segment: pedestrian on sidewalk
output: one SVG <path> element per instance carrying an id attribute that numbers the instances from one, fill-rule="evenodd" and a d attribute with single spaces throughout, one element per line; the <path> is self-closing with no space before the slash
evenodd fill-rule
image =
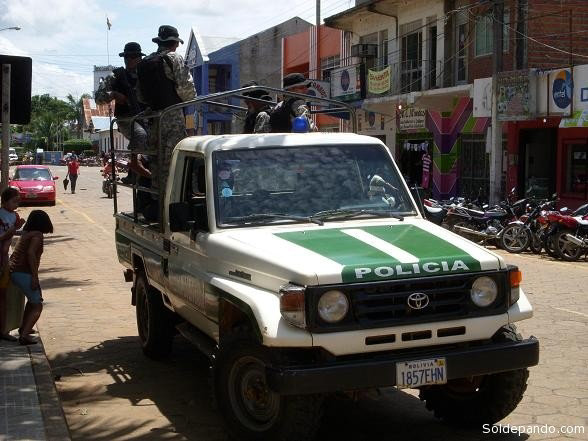
<path id="1" fill-rule="evenodd" d="M 16 341 L 17 339 L 9 334 L 10 329 L 5 329 L 7 321 L 7 291 L 10 280 L 9 261 L 9 251 L 12 238 L 17 230 L 21 228 L 24 222 L 15 211 L 19 203 L 19 194 L 18 190 L 8 187 L 1 193 L 0 198 L 1 205 L 0 210 L 0 340 Z"/>
<path id="2" fill-rule="evenodd" d="M 43 307 L 43 300 L 38 273 L 41 256 L 43 252 L 43 234 L 53 233 L 53 225 L 47 213 L 42 210 L 32 210 L 23 228 L 23 234 L 19 240 L 10 258 L 10 270 L 12 282 L 22 290 L 27 299 L 22 322 L 19 331 L 19 344 L 28 345 L 38 343 L 30 338 L 33 327 L 40 317 Z"/>
<path id="3" fill-rule="evenodd" d="M 74 156 L 73 154 L 71 159 L 68 163 L 68 171 L 69 177 L 71 184 L 71 193 L 75 195 L 76 184 L 79 173 L 79 164 L 75 155 Z"/>

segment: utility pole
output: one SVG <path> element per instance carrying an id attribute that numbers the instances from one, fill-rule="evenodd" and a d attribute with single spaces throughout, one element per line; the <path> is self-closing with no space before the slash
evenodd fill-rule
<path id="1" fill-rule="evenodd" d="M 503 23 L 504 19 L 504 0 L 493 0 L 493 78 L 492 83 L 493 87 L 492 114 L 492 146 L 490 154 L 490 164 L 489 176 L 490 180 L 489 197 L 490 204 L 498 203 L 502 197 L 501 191 L 502 177 L 502 124 L 498 117 L 497 101 L 499 92 L 497 79 L 498 75 L 503 69 L 504 27 Z"/>
<path id="2" fill-rule="evenodd" d="M 8 186 L 9 162 L 10 129 L 10 102 L 11 80 L 11 64 L 2 64 L 2 135 L 1 164 L 1 173 L 0 186 L 2 190 Z"/>
<path id="3" fill-rule="evenodd" d="M 321 8 L 320 0 L 316 0 L 316 70 L 315 77 L 317 80 L 321 80 L 321 68 L 320 47 L 320 40 Z"/>

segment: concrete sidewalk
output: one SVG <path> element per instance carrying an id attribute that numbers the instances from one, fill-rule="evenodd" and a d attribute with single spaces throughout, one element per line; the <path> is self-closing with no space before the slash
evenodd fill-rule
<path id="1" fill-rule="evenodd" d="M 37 345 L 23 346 L 12 342 L 0 341 L 0 441 L 24 440 L 39 441 L 69 441 L 70 437 L 58 396 L 56 392 L 49 364 L 45 355 L 41 340 Z"/>

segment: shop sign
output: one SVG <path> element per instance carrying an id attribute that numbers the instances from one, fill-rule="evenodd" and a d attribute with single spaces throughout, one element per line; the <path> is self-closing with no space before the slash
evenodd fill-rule
<path id="1" fill-rule="evenodd" d="M 492 78 L 482 78 L 480 79 L 474 79 L 473 116 L 476 118 L 487 117 L 491 117 L 492 109 Z"/>
<path id="2" fill-rule="evenodd" d="M 523 120 L 535 118 L 536 108 L 536 103 L 535 99 L 536 89 L 535 82 L 530 75 L 529 70 L 518 70 L 520 71 L 500 72 L 497 76 L 497 116 L 499 120 L 504 121 Z"/>
<path id="3" fill-rule="evenodd" d="M 344 101 L 350 101 L 362 99 L 361 74 L 361 70 L 359 65 L 350 66 L 334 69 L 331 73 L 331 95 L 334 99 L 338 99 Z"/>
<path id="4" fill-rule="evenodd" d="M 321 98 L 330 99 L 330 81 L 321 81 L 312 79 L 309 83 L 307 95 L 310 95 Z"/>
<path id="5" fill-rule="evenodd" d="M 571 69 L 563 69 L 553 72 L 549 74 L 550 97 L 551 101 L 550 109 L 553 113 L 570 115 L 573 93 L 573 83 Z"/>
<path id="6" fill-rule="evenodd" d="M 588 127 L 588 110 L 580 110 L 575 112 L 568 118 L 562 118 L 559 127 L 562 128 L 571 128 L 584 127 Z"/>
<path id="7" fill-rule="evenodd" d="M 413 131 L 425 129 L 426 113 L 426 109 L 411 108 L 407 108 L 400 114 L 399 119 L 399 131 Z"/>
<path id="8" fill-rule="evenodd" d="M 358 128 L 358 132 L 381 131 L 386 131 L 386 120 L 385 115 L 373 112 L 367 111 L 357 111 Z"/>
<path id="9" fill-rule="evenodd" d="M 382 94 L 386 93 L 390 90 L 391 84 L 391 74 L 390 65 L 384 69 L 378 71 L 370 69 L 368 71 L 368 92 L 371 94 Z"/>

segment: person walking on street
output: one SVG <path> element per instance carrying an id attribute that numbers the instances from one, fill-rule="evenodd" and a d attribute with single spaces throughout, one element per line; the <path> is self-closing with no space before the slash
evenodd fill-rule
<path id="1" fill-rule="evenodd" d="M 80 168 L 79 164 L 75 155 L 73 155 L 68 163 L 68 173 L 71 185 L 71 193 L 75 195 L 76 184 L 79 173 L 79 168 Z"/>
<path id="2" fill-rule="evenodd" d="M 130 42 L 124 45 L 123 51 L 118 55 L 124 58 L 125 67 L 115 68 L 112 73 L 103 80 L 95 94 L 96 104 L 107 104 L 114 99 L 115 103 L 114 115 L 117 119 L 118 130 L 129 140 L 128 150 L 145 150 L 148 138 L 146 130 L 140 122 L 135 120 L 132 128 L 129 119 L 145 110 L 137 98 L 136 88 L 137 78 L 137 66 L 144 55 L 138 42 Z M 150 177 L 150 173 L 137 159 L 137 155 L 131 152 L 130 170 L 142 176 Z M 127 177 L 121 180 L 125 183 L 129 183 Z"/>
<path id="3" fill-rule="evenodd" d="M 184 43 L 175 27 L 167 25 L 161 25 L 158 31 L 158 36 L 151 40 L 159 45 L 157 51 L 145 57 L 137 67 L 138 80 L 137 85 L 138 100 L 154 111 L 160 111 L 172 105 L 191 100 L 197 96 L 191 74 L 181 55 L 176 52 L 180 43 Z M 150 143 L 153 148 L 157 147 L 160 139 L 162 144 L 161 152 L 163 156 L 156 161 L 151 161 L 152 187 L 164 189 L 166 185 L 172 153 L 177 143 L 187 136 L 183 109 L 176 109 L 166 114 L 160 121 L 154 119 L 150 132 Z M 156 169 L 161 166 L 161 170 Z"/>
<path id="4" fill-rule="evenodd" d="M 19 203 L 19 191 L 8 186 L 1 194 L 0 198 L 1 202 L 0 215 L 0 340 L 16 341 L 17 339 L 9 334 L 10 329 L 6 329 L 7 311 L 7 301 L 6 296 L 10 279 L 9 262 L 9 250 L 12 238 L 17 230 L 21 228 L 24 222 L 15 211 Z"/>
<path id="5" fill-rule="evenodd" d="M 23 228 L 23 234 L 20 238 L 10 258 L 10 273 L 11 281 L 21 289 L 27 299 L 21 325 L 19 329 L 19 344 L 28 345 L 38 343 L 31 339 L 32 329 L 40 317 L 43 307 L 42 293 L 39 281 L 39 271 L 40 259 L 43 252 L 43 234 L 53 233 L 53 225 L 47 213 L 42 210 L 32 210 Z"/>

